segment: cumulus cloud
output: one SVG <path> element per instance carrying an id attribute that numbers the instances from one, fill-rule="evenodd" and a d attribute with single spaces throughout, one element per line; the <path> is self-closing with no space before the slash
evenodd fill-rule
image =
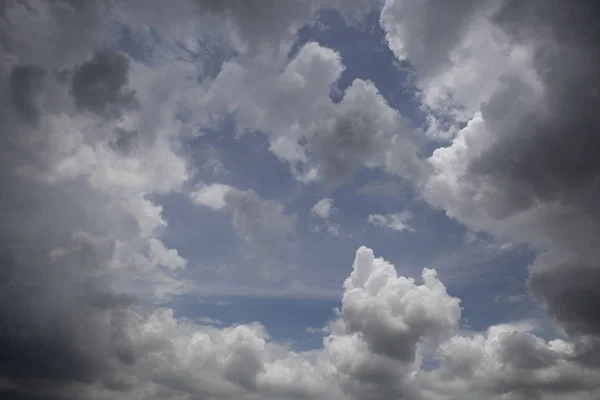
<path id="1" fill-rule="evenodd" d="M 382 215 L 383 214 L 372 214 L 368 216 L 368 222 L 377 226 L 388 228 L 394 230 L 401 232 L 406 231 L 414 232 L 414 228 L 407 223 L 413 218 L 413 214 L 408 211 L 404 211 L 399 213 Z"/>
<path id="2" fill-rule="evenodd" d="M 522 2 L 463 2 L 449 13 L 442 12 L 442 6 L 429 2 L 414 4 L 402 1 L 387 1 L 382 16 L 382 22 L 391 48 L 397 56 L 413 63 L 422 94 L 423 103 L 433 120 L 441 116 L 451 123 L 449 132 L 432 122 L 430 132 L 440 137 L 450 133 L 451 143 L 436 150 L 428 160 L 433 172 L 421 184 L 424 199 L 474 230 L 485 231 L 502 238 L 533 245 L 540 253 L 530 270 L 529 288 L 534 297 L 574 338 L 584 335 L 596 335 L 597 318 L 589 313 L 597 300 L 591 295 L 583 295 L 597 282 L 598 256 L 597 158 L 594 154 L 600 122 L 596 111 L 598 102 L 598 74 L 595 69 L 600 51 L 596 19 L 598 10 L 592 2 L 577 2 L 566 12 L 559 1 L 543 2 L 533 0 Z M 589 358 L 597 357 L 595 346 L 583 346 Z M 439 52 L 426 52 L 432 44 L 444 43 Z M 411 27 L 415 24 L 428 27 L 413 34 Z"/>
<path id="3" fill-rule="evenodd" d="M 323 198 L 316 203 L 311 209 L 311 213 L 312 213 L 319 217 L 323 219 L 328 219 L 333 209 L 333 200 L 329 198 Z"/>
<path id="4" fill-rule="evenodd" d="M 225 196 L 227 192 L 233 189 L 231 186 L 222 184 L 202 185 L 197 189 L 190 193 L 189 197 L 195 204 L 205 206 L 215 210 L 223 209 L 227 204 L 225 201 Z"/>
<path id="5" fill-rule="evenodd" d="M 107 331 L 96 332 L 95 339 L 110 340 L 107 345 L 116 352 L 105 360 L 114 359 L 113 372 L 98 384 L 76 384 L 68 380 L 64 384 L 23 391 L 32 395 L 53 395 L 57 398 L 67 398 L 67 392 L 91 398 L 136 398 L 143 395 L 147 398 L 177 397 L 186 395 L 231 398 L 242 396 L 257 396 L 261 398 L 319 398 L 326 394 L 340 399 L 353 398 L 374 389 L 374 399 L 387 394 L 418 393 L 411 385 L 416 384 L 413 375 L 418 369 L 417 348 L 428 339 L 439 340 L 455 332 L 460 314 L 459 300 L 447 295 L 444 287 L 437 279 L 434 271 L 424 271 L 424 285 L 417 285 L 414 280 L 397 276 L 393 266 L 381 259 L 375 258 L 371 250 L 362 247 L 357 253 L 352 273 L 345 283 L 340 314 L 330 326 L 322 350 L 297 353 L 271 340 L 261 324 L 242 325 L 235 327 L 216 327 L 177 320 L 170 309 L 145 310 L 123 303 L 117 322 L 120 329 L 107 337 Z M 12 370 L 32 378 L 32 370 Z M 96 363 L 106 356 L 98 352 Z M 95 371 L 89 371 L 90 376 L 98 377 Z M 37 379 L 49 379 L 43 375 Z"/>
<path id="6" fill-rule="evenodd" d="M 219 104 L 235 115 L 239 131 L 256 130 L 264 132 L 269 138 L 270 150 L 281 160 L 287 163 L 297 179 L 304 182 L 323 181 L 335 187 L 348 180 L 360 167 L 379 167 L 409 180 L 419 180 L 427 171 L 427 166 L 417 155 L 420 145 L 418 134 L 413 131 L 409 122 L 390 106 L 372 82 L 359 79 L 354 80 L 345 90 L 342 100 L 338 103 L 332 101 L 329 94 L 345 69 L 339 53 L 311 41 L 300 48 L 294 58 L 287 63 L 266 66 L 259 70 L 244 68 L 237 62 L 233 61 L 225 65 L 211 87 L 208 98 L 213 106 Z"/>
<path id="7" fill-rule="evenodd" d="M 183 289 L 183 281 L 174 280 L 158 266 L 181 270 L 187 263 L 176 250 L 167 248 L 158 235 L 158 229 L 166 225 L 159 206 L 148 196 L 177 190 L 187 178 L 187 164 L 171 144 L 171 119 L 156 120 L 151 129 L 139 123 L 139 117 L 145 113 L 130 104 L 134 91 L 141 104 L 153 106 L 152 113 L 160 113 L 167 105 L 152 95 L 152 83 L 140 86 L 129 80 L 131 65 L 122 54 L 94 47 L 105 2 L 41 2 L 17 1 L 4 6 L 0 28 L 2 40 L 0 63 L 0 149 L 3 187 L 11 188 L 0 201 L 1 228 L 2 292 L 0 303 L 1 339 L 0 375 L 10 383 L 2 395 L 60 399 L 72 397 L 67 388 L 97 382 L 105 388 L 126 388 L 128 384 L 116 370 L 133 362 L 126 347 L 120 348 L 126 310 L 136 304 L 162 297 L 165 285 L 172 288 L 171 295 Z M 124 132 L 139 132 L 145 140 L 140 143 L 123 144 Z"/>

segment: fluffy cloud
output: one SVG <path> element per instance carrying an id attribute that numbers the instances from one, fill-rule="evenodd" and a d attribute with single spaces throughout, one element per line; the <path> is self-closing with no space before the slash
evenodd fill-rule
<path id="1" fill-rule="evenodd" d="M 462 11 L 442 14 L 441 6 L 428 2 L 413 5 L 403 1 L 388 1 L 382 15 L 390 46 L 397 56 L 413 62 L 423 96 L 424 105 L 434 119 L 440 116 L 450 121 L 456 135 L 449 146 L 436 149 L 428 161 L 434 172 L 420 184 L 424 198 L 470 228 L 531 245 L 541 254 L 532 266 L 529 287 L 534 297 L 574 339 L 589 335 L 597 337 L 598 318 L 589 311 L 598 305 L 591 288 L 598 283 L 598 210 L 597 203 L 598 163 L 592 149 L 597 148 L 598 114 L 598 75 L 595 69 L 600 52 L 596 23 L 597 7 L 589 2 L 579 2 L 566 12 L 559 1 L 543 2 L 533 0 L 522 2 L 461 2 Z M 597 358 L 596 347 L 581 344 L 577 358 Z M 444 44 L 440 53 L 424 51 L 433 41 Z M 435 123 L 429 126 L 438 137 L 447 133 Z M 412 35 L 411 24 L 428 27 Z"/>
<path id="2" fill-rule="evenodd" d="M 166 225 L 159 206 L 149 196 L 178 190 L 188 177 L 187 163 L 171 143 L 177 132 L 171 129 L 176 123 L 171 118 L 155 119 L 151 127 L 140 122 L 149 112 L 159 116 L 169 105 L 167 99 L 154 96 L 153 89 L 162 77 L 147 81 L 129 79 L 133 65 L 125 55 L 98 45 L 96 38 L 105 4 L 101 2 L 19 2 L 4 4 L 0 28 L 2 39 L 0 70 L 0 125 L 2 185 L 9 189 L 0 201 L 1 216 L 2 292 L 0 304 L 1 338 L 1 376 L 10 382 L 9 389 L 34 398 L 67 398 L 71 396 L 64 388 L 96 382 L 105 387 L 122 388 L 127 385 L 116 372 L 120 365 L 128 365 L 130 358 L 118 348 L 126 310 L 141 300 L 151 301 L 186 290 L 187 283 L 173 278 L 164 269 L 182 269 L 187 263 L 175 250 L 167 248 L 158 235 L 158 230 Z"/>
<path id="3" fill-rule="evenodd" d="M 323 219 L 328 219 L 333 209 L 333 200 L 328 198 L 323 198 L 316 203 L 311 209 L 311 213 L 312 213 Z"/>
<path id="4" fill-rule="evenodd" d="M 331 101 L 330 94 L 345 68 L 338 53 L 311 41 L 301 47 L 293 59 L 282 66 L 278 64 L 265 66 L 261 69 L 245 68 L 237 60 L 225 64 L 211 87 L 206 101 L 213 106 L 218 105 L 235 115 L 239 131 L 261 131 L 267 134 L 271 151 L 281 160 L 287 163 L 297 179 L 304 182 L 321 180 L 337 186 L 352 176 L 356 170 L 362 167 L 379 167 L 405 178 L 417 181 L 427 173 L 427 165 L 418 157 L 419 141 L 408 121 L 389 105 L 372 82 L 358 79 L 345 89 L 343 99 L 338 103 Z"/>
<path id="5" fill-rule="evenodd" d="M 230 185 L 218 184 L 214 184 L 206 185 L 202 185 L 191 193 L 189 195 L 190 199 L 196 204 L 208 207 L 212 209 L 217 210 L 224 208 L 227 204 L 225 200 L 225 196 L 227 192 L 233 189 Z"/>

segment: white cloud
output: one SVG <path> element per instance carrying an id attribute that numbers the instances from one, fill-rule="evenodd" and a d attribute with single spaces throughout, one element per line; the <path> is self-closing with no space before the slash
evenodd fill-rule
<path id="1" fill-rule="evenodd" d="M 316 215 L 323 219 L 328 219 L 333 209 L 333 200 L 329 198 L 323 198 L 316 203 L 311 209 L 311 213 Z"/>
<path id="2" fill-rule="evenodd" d="M 334 104 L 329 95 L 345 69 L 339 53 L 311 41 L 301 47 L 293 59 L 286 63 L 272 64 L 255 69 L 244 67 L 235 61 L 226 63 L 210 88 L 206 98 L 206 106 L 216 108 L 216 112 L 225 112 L 235 114 L 237 126 L 240 131 L 257 130 L 267 134 L 270 150 L 281 160 L 288 164 L 296 179 L 306 183 L 321 180 L 337 185 L 347 179 L 360 167 L 382 167 L 390 172 L 409 179 L 420 179 L 425 173 L 428 166 L 417 157 L 418 136 L 412 132 L 409 124 L 395 109 L 391 108 L 372 82 L 356 79 L 345 91 L 342 101 Z"/>
<path id="3" fill-rule="evenodd" d="M 223 208 L 227 205 L 225 198 L 226 193 L 233 189 L 231 186 L 223 184 L 215 183 L 213 184 L 205 185 L 203 184 L 198 188 L 189 194 L 190 199 L 196 204 L 208 207 L 214 210 L 219 210 Z"/>
<path id="4" fill-rule="evenodd" d="M 149 254 L 151 261 L 153 265 L 161 265 L 173 270 L 185 267 L 188 262 L 180 256 L 177 250 L 173 249 L 168 249 L 159 239 L 153 238 L 149 240 Z"/>
<path id="5" fill-rule="evenodd" d="M 384 215 L 380 214 L 372 214 L 368 216 L 368 222 L 377 226 L 383 227 L 395 230 L 400 232 L 407 231 L 414 232 L 414 228 L 409 225 L 409 221 L 413 218 L 413 214 L 408 211 L 402 211 L 402 212 Z"/>

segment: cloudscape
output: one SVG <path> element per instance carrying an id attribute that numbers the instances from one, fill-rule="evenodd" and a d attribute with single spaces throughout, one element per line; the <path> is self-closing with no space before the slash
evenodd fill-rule
<path id="1" fill-rule="evenodd" d="M 389 400 L 598 400 L 600 394 L 600 5 L 592 0 L 2 0 L 0 10 L 0 398 L 11 400 Z"/>

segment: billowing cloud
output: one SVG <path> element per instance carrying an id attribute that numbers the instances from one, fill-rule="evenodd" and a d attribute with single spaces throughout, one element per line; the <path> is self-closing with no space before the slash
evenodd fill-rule
<path id="1" fill-rule="evenodd" d="M 331 100 L 330 93 L 345 69 L 339 53 L 311 41 L 300 48 L 294 58 L 282 67 L 283 72 L 271 65 L 260 70 L 246 69 L 236 62 L 226 63 L 209 91 L 210 104 L 220 104 L 236 116 L 236 121 L 240 130 L 258 130 L 268 134 L 270 149 L 279 159 L 288 163 L 297 180 L 308 182 L 322 180 L 329 184 L 338 185 L 348 180 L 360 167 L 379 167 L 407 179 L 419 181 L 426 173 L 429 167 L 418 157 L 419 141 L 409 122 L 390 106 L 372 82 L 359 79 L 354 80 L 345 90 L 342 100 L 338 104 Z"/>
<path id="2" fill-rule="evenodd" d="M 600 54 L 597 25 L 598 8 L 590 2 L 578 2 L 566 12 L 559 1 L 543 2 L 533 0 L 522 2 L 464 2 L 451 13 L 442 13 L 442 7 L 431 2 L 413 5 L 403 1 L 388 1 L 382 18 L 390 46 L 397 56 L 414 63 L 425 106 L 434 118 L 442 117 L 451 122 L 448 133 L 434 122 L 430 127 L 436 136 L 456 135 L 449 146 L 436 149 L 428 161 L 434 172 L 421 184 L 424 199 L 470 228 L 531 245 L 541 253 L 531 268 L 529 287 L 534 298 L 574 337 L 597 334 L 598 318 L 589 311 L 598 305 L 595 295 L 586 295 L 597 282 L 598 256 L 598 157 L 594 154 L 600 123 L 596 110 L 598 105 L 598 74 L 595 68 Z M 433 43 L 444 43 L 441 52 L 426 52 L 427 45 Z M 410 28 L 413 23 L 428 27 L 413 35 Z M 596 351 L 594 346 L 580 346 L 590 352 Z M 443 21 L 429 25 L 425 21 Z M 599 356 L 588 353 L 587 358 Z"/>
<path id="3" fill-rule="evenodd" d="M 153 99 L 154 114 L 165 108 L 164 100 L 152 97 L 152 84 L 139 86 L 129 80 L 130 64 L 121 53 L 94 49 L 95 41 L 90 39 L 96 32 L 104 2 L 9 2 L 4 9 L 1 25 L 2 45 L 0 67 L 0 126 L 2 186 L 9 189 L 0 201 L 1 228 L 2 292 L 0 303 L 1 339 L 0 376 L 11 384 L 2 388 L 3 396 L 64 399 L 72 396 L 66 388 L 97 382 L 105 388 L 124 389 L 129 385 L 117 369 L 134 361 L 121 341 L 127 310 L 134 305 L 183 292 L 187 283 L 172 278 L 161 268 L 182 269 L 187 263 L 176 251 L 165 246 L 156 231 L 167 224 L 161 214 L 161 207 L 150 200 L 149 195 L 177 190 L 187 178 L 187 164 L 171 144 L 170 120 L 157 121 L 151 130 L 139 123 L 140 109 L 130 107 L 131 93 L 139 92 L 142 105 Z M 137 132 L 146 140 L 135 145 L 123 145 L 123 132 Z"/>

